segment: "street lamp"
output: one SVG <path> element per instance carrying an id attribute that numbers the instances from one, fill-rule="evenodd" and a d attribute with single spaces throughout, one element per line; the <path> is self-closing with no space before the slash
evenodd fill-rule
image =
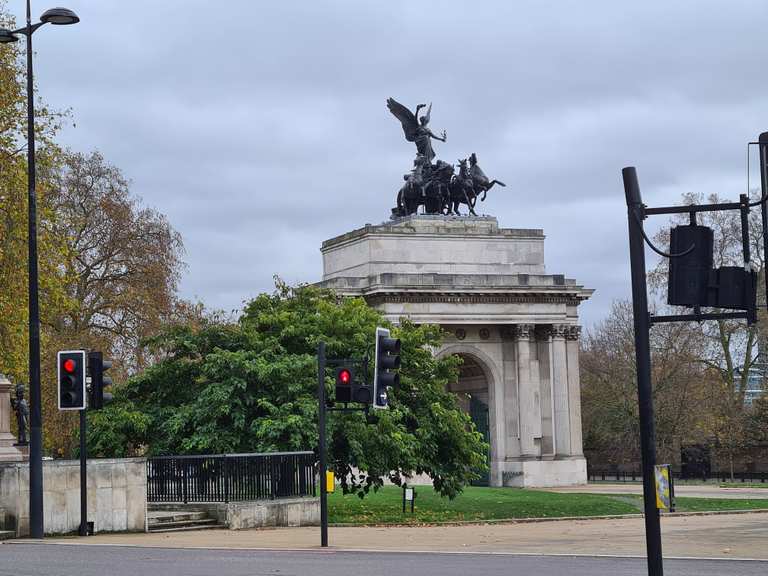
<path id="1" fill-rule="evenodd" d="M 28 254 L 29 294 L 29 357 L 30 423 L 29 482 L 30 496 L 29 505 L 30 537 L 35 538 L 43 538 L 43 489 L 42 466 L 42 424 L 40 368 L 40 335 L 39 318 L 37 237 L 35 143 L 34 116 L 34 99 L 32 34 L 44 24 L 65 25 L 79 23 L 79 17 L 71 10 L 64 8 L 53 8 L 43 13 L 39 22 L 32 24 L 30 0 L 26 1 L 26 26 L 12 31 L 0 27 L 0 43 L 10 43 L 19 40 L 18 35 L 26 35 L 28 142 L 27 152 L 28 158 L 28 233 L 29 239 Z"/>

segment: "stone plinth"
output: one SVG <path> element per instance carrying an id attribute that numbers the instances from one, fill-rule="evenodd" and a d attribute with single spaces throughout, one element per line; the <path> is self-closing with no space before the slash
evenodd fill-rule
<path id="1" fill-rule="evenodd" d="M 141 458 L 127 459 L 90 459 L 87 465 L 87 493 L 88 521 L 92 521 L 96 532 L 146 531 L 147 489 L 146 460 Z M 80 523 L 80 476 L 79 461 L 69 460 L 43 461 L 43 483 L 44 529 L 46 534 L 64 534 L 76 532 Z M 18 538 L 29 534 L 29 463 L 0 463 L 0 508 L 5 510 L 4 525 L 0 529 L 14 530 Z"/>
<path id="2" fill-rule="evenodd" d="M 14 413 L 11 407 L 11 391 L 13 387 L 10 381 L 4 375 L 0 374 L 0 462 L 14 462 L 24 460 L 24 455 L 14 446 L 16 439 L 11 432 L 11 419 Z"/>
<path id="3" fill-rule="evenodd" d="M 455 354 L 464 357 L 466 370 L 453 390 L 463 398 L 474 398 L 475 411 L 487 405 L 487 416 L 474 414 L 479 425 L 486 425 L 490 447 L 490 484 L 497 486 L 551 486 L 586 483 L 586 466 L 582 451 L 579 374 L 578 369 L 578 306 L 593 292 L 561 274 L 547 274 L 544 259 L 544 232 L 537 229 L 503 229 L 493 217 L 460 217 L 415 215 L 380 225 L 369 225 L 323 242 L 322 249 L 324 272 L 322 286 L 332 288 L 342 295 L 363 297 L 394 323 L 405 317 L 416 323 L 439 324 L 450 333 L 438 355 Z"/>

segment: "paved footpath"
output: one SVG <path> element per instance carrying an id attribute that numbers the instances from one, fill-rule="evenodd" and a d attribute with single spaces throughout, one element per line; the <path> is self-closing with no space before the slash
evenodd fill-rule
<path id="1" fill-rule="evenodd" d="M 676 496 L 706 498 L 743 499 L 768 499 L 768 488 L 749 488 L 745 487 L 731 488 L 720 488 L 717 484 L 707 485 L 692 485 L 680 484 L 675 486 Z M 642 483 L 591 483 L 586 485 L 553 488 L 544 490 L 561 493 L 585 493 L 608 494 L 642 494 Z"/>
<path id="2" fill-rule="evenodd" d="M 624 519 L 572 520 L 527 523 L 484 524 L 452 526 L 331 528 L 329 532 L 330 545 L 338 550 L 429 551 L 494 553 L 641 556 L 645 555 L 644 524 L 641 517 Z M 665 557 L 728 558 L 748 558 L 768 560 L 768 513 L 704 515 L 662 518 L 663 548 Z M 127 545 L 147 547 L 257 549 L 316 549 L 319 543 L 319 527 L 237 531 L 219 530 L 155 534 L 107 534 L 84 538 L 47 538 L 45 542 Z"/>

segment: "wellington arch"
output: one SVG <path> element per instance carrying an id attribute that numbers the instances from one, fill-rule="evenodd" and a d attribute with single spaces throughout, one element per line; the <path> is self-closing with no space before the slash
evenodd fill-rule
<path id="1" fill-rule="evenodd" d="M 458 381 L 449 386 L 490 444 L 488 483 L 493 486 L 555 486 L 586 483 L 586 462 L 583 456 L 580 407 L 578 306 L 593 292 L 560 274 L 547 274 L 544 262 L 544 234 L 542 230 L 499 228 L 496 218 L 484 216 L 411 215 L 378 225 L 369 225 L 323 242 L 322 249 L 324 271 L 322 284 L 343 295 L 361 296 L 394 324 L 404 317 L 416 323 L 440 324 L 449 335 L 436 355 L 457 354 L 463 360 Z"/>

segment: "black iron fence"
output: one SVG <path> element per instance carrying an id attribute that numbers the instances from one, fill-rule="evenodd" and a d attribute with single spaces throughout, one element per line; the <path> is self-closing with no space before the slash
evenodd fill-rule
<path id="1" fill-rule="evenodd" d="M 147 462 L 147 495 L 149 503 L 174 502 L 218 502 L 245 501 L 305 496 L 314 496 L 316 492 L 316 481 L 315 456 L 313 452 L 290 452 L 285 453 L 237 454 L 189 456 L 168 456 L 149 458 Z"/>
<path id="2" fill-rule="evenodd" d="M 727 471 L 711 472 L 705 474 L 691 475 L 683 475 L 678 471 L 673 471 L 674 476 L 678 479 L 686 480 L 711 481 L 722 483 L 736 482 L 745 483 L 764 483 L 768 482 L 768 471 L 756 472 L 734 472 L 732 480 L 731 473 Z M 591 482 L 601 481 L 612 482 L 642 482 L 642 473 L 641 469 L 626 470 L 614 468 L 598 468 L 588 467 L 588 480 Z"/>

